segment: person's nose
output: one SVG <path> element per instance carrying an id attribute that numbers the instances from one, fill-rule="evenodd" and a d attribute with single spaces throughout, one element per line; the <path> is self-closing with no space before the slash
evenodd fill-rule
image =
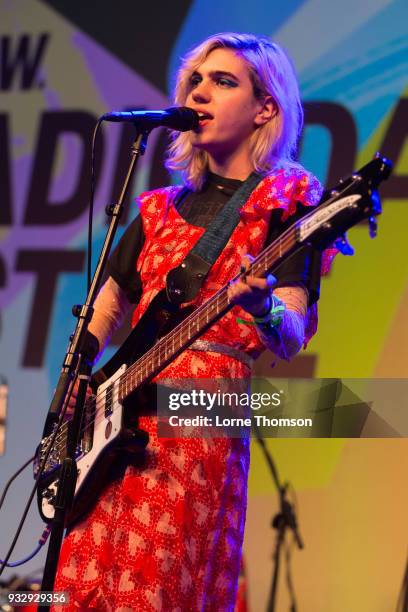
<path id="1" fill-rule="evenodd" d="M 192 92 L 192 98 L 194 102 L 198 104 L 203 103 L 207 103 L 210 101 L 211 97 L 210 84 L 204 81 L 200 81 L 202 82 L 198 83 Z"/>

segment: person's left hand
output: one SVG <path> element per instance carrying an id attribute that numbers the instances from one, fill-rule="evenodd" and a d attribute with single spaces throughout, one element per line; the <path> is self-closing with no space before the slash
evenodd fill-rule
<path id="1" fill-rule="evenodd" d="M 228 298 L 232 303 L 240 306 L 250 314 L 256 316 L 264 314 L 270 306 L 270 298 L 273 287 L 277 284 L 277 279 L 271 274 L 264 278 L 260 278 L 253 276 L 247 275 L 247 271 L 251 263 L 252 258 L 247 254 L 242 261 L 242 273 L 236 281 L 231 282 L 228 288 Z"/>

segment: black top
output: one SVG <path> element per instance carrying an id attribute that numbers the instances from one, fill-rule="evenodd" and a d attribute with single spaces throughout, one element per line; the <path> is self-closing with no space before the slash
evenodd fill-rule
<path id="1" fill-rule="evenodd" d="M 177 198 L 176 205 L 179 214 L 191 225 L 207 228 L 213 218 L 242 183 L 242 181 L 224 178 L 212 173 L 208 173 L 208 178 L 203 188 L 198 192 L 187 191 Z M 136 270 L 136 263 L 142 249 L 145 239 L 141 217 L 139 214 L 129 225 L 112 254 L 108 263 L 108 272 L 123 290 L 129 301 L 135 304 L 139 301 L 142 291 L 140 275 Z M 309 290 L 309 306 L 319 299 L 321 258 L 320 252 L 310 246 L 304 246 L 281 264 L 273 273 L 278 281 L 277 286 L 284 286 L 293 283 L 301 283 Z M 278 209 L 272 211 L 269 228 L 264 247 L 274 241 L 286 228 L 290 224 L 305 213 L 305 206 L 299 205 L 297 212 L 285 224 L 280 222 L 282 211 Z"/>

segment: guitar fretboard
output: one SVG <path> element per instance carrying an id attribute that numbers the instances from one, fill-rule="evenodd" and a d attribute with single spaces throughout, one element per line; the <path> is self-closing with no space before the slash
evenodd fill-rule
<path id="1" fill-rule="evenodd" d="M 120 380 L 119 387 L 119 398 L 121 402 L 142 384 L 150 380 L 170 363 L 230 309 L 235 305 L 228 300 L 228 286 L 225 286 L 204 304 L 198 308 L 181 323 L 159 341 L 137 361 L 125 371 Z M 249 274 L 258 277 L 266 276 L 270 270 L 297 245 L 297 230 L 298 224 L 295 223 L 270 245 L 253 261 L 248 270 Z"/>

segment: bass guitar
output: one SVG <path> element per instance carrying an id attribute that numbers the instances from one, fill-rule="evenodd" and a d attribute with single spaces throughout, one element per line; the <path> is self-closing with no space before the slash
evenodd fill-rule
<path id="1" fill-rule="evenodd" d="M 93 375 L 91 383 L 93 394 L 86 402 L 76 453 L 78 474 L 73 506 L 67 522 L 74 522 L 87 510 L 102 488 L 107 473 L 115 459 L 124 452 L 142 453 L 147 443 L 147 434 L 138 429 L 135 393 L 145 389 L 148 383 L 233 306 L 229 301 L 226 285 L 197 309 L 184 308 L 174 314 L 174 307 L 165 299 L 164 292 L 160 292 L 122 346 L 110 361 Z M 344 234 L 349 228 L 366 219 L 372 236 L 376 233 L 376 216 L 381 213 L 381 204 L 377 189 L 380 183 L 389 176 L 392 166 L 388 160 L 379 156 L 324 195 L 320 203 L 292 225 L 277 239 L 258 255 L 251 265 L 249 274 L 263 278 L 300 247 L 310 243 L 322 250 L 335 243 L 341 251 L 345 244 Z M 69 421 L 66 421 L 55 436 L 56 424 L 46 424 L 42 440 L 37 450 L 34 471 L 37 478 L 40 465 L 45 461 L 44 469 L 39 477 L 37 495 L 39 511 L 45 523 L 52 520 L 61 463 L 65 456 Z M 163 321 L 171 321 L 171 327 L 163 325 Z M 126 405 L 132 395 L 131 406 Z"/>

